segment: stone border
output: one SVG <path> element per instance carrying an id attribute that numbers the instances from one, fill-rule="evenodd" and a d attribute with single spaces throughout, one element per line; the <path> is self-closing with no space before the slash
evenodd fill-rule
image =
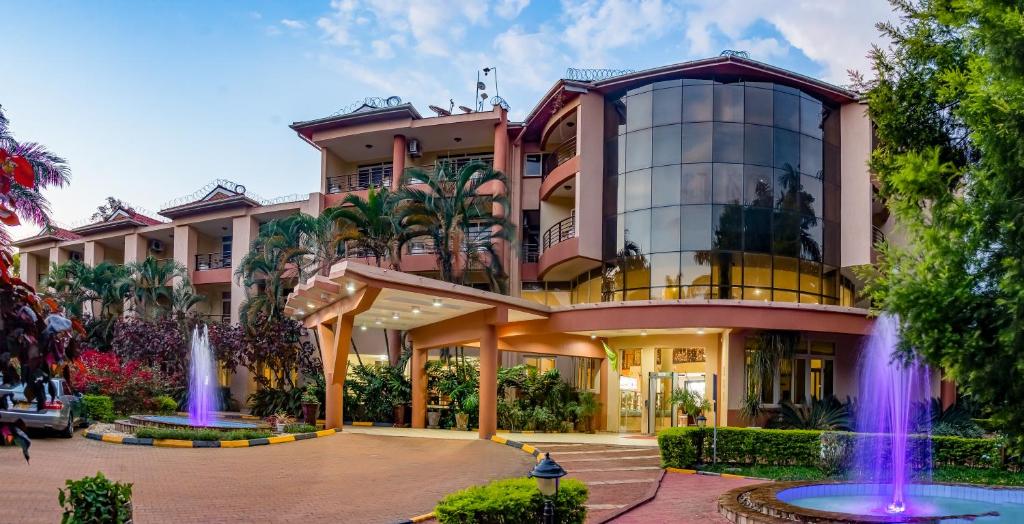
<path id="1" fill-rule="evenodd" d="M 327 429 L 311 433 L 293 434 L 246 440 L 210 441 L 142 438 L 104 433 L 91 432 L 87 429 L 82 435 L 88 439 L 117 444 L 175 448 L 242 448 L 285 443 L 324 437 L 336 434 L 336 429 Z"/>
<path id="2" fill-rule="evenodd" d="M 719 497 L 718 504 L 719 513 L 731 522 L 751 524 L 775 524 L 785 522 L 810 522 L 845 524 L 870 524 L 896 522 L 913 523 L 939 522 L 943 520 L 958 519 L 972 520 L 990 514 L 976 515 L 972 514 L 937 517 L 869 516 L 817 510 L 791 505 L 777 498 L 779 492 L 798 487 L 821 485 L 851 484 L 850 482 L 826 480 L 822 481 L 792 481 L 741 487 L 731 490 Z M 946 483 L 931 483 L 941 485 L 965 486 L 964 484 Z M 985 487 L 983 486 L 966 485 L 972 487 Z"/>
<path id="3" fill-rule="evenodd" d="M 770 482 L 776 482 L 775 480 L 766 478 L 747 476 L 725 473 L 688 469 L 668 467 L 664 468 L 667 473 L 686 474 L 708 476 L 715 476 L 725 478 L 734 478 Z"/>

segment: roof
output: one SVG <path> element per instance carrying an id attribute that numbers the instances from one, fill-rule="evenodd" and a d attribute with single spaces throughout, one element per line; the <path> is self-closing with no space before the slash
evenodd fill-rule
<path id="1" fill-rule="evenodd" d="M 74 229 L 71 231 L 79 235 L 83 235 L 124 228 L 127 227 L 142 227 L 163 224 L 160 220 L 144 215 L 130 208 L 123 207 L 119 207 L 102 220 L 81 226 Z"/>
<path id="2" fill-rule="evenodd" d="M 22 247 L 44 242 L 52 241 L 55 242 L 75 240 L 82 238 L 81 236 L 69 230 L 55 226 L 51 226 L 48 228 L 43 228 L 40 232 L 33 236 L 22 239 L 12 242 L 15 247 Z"/>
<path id="3" fill-rule="evenodd" d="M 627 90 L 632 87 L 664 79 L 686 76 L 694 78 L 733 76 L 748 79 L 773 82 L 794 87 L 834 104 L 843 104 L 856 102 L 860 99 L 858 94 L 845 88 L 760 61 L 733 55 L 725 55 L 716 57 L 695 60 L 628 73 L 598 80 L 585 81 L 562 79 L 557 81 L 525 118 L 520 136 L 529 139 L 539 139 L 539 135 L 549 116 L 568 100 L 588 91 L 595 91 L 605 95 Z"/>
<path id="4" fill-rule="evenodd" d="M 197 192 L 170 202 L 158 213 L 163 216 L 172 219 L 209 211 L 238 207 L 260 207 L 260 202 L 248 196 L 245 186 L 225 180 L 216 180 Z"/>
<path id="5" fill-rule="evenodd" d="M 318 119 L 294 122 L 289 127 L 308 140 L 314 132 L 322 129 L 334 127 L 340 124 L 352 125 L 377 121 L 408 118 L 417 120 L 423 118 L 410 103 L 402 103 L 394 106 L 378 107 L 373 107 L 368 104 L 363 105 L 350 112 L 343 114 L 337 114 Z"/>

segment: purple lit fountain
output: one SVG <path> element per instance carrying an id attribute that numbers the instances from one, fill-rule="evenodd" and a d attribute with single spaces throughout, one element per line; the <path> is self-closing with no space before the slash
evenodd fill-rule
<path id="1" fill-rule="evenodd" d="M 888 500 L 884 510 L 891 514 L 900 514 L 907 510 L 907 486 L 915 472 L 926 474 L 930 466 L 930 450 L 927 438 L 912 438 L 912 433 L 928 434 L 930 430 L 929 402 L 930 398 L 929 369 L 915 358 L 908 358 L 898 353 L 899 337 L 898 318 L 884 314 L 876 319 L 874 329 L 863 349 L 860 364 L 859 393 L 856 424 L 858 433 L 865 434 L 857 440 L 855 452 L 855 472 L 861 481 L 880 484 L 883 490 L 888 490 Z"/>
<path id="2" fill-rule="evenodd" d="M 208 426 L 211 421 L 216 399 L 217 377 L 215 376 L 214 361 L 209 341 L 208 328 L 204 325 L 201 331 L 198 326 L 193 330 L 191 349 L 191 357 L 189 381 L 189 422 L 195 426 Z"/>

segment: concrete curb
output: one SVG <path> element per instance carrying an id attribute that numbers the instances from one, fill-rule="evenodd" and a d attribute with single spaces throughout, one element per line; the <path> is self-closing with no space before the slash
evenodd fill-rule
<path id="1" fill-rule="evenodd" d="M 490 438 L 491 441 L 519 449 L 534 456 L 539 463 L 542 458 L 543 452 L 531 445 L 511 440 L 495 435 Z"/>
<path id="2" fill-rule="evenodd" d="M 310 433 L 306 433 L 245 440 L 215 441 L 201 441 L 142 438 L 86 431 L 82 435 L 88 439 L 116 444 L 176 448 L 242 448 L 285 443 L 330 436 L 336 433 L 336 429 L 329 429 Z"/>
<path id="3" fill-rule="evenodd" d="M 766 478 L 746 476 L 724 473 L 714 472 L 675 468 L 667 467 L 669 468 L 664 468 L 667 473 L 684 474 L 711 476 L 716 476 L 724 478 L 733 478 L 771 482 L 775 482 L 775 480 Z"/>

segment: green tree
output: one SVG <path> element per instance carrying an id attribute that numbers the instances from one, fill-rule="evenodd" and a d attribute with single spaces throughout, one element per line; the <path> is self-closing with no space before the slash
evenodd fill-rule
<path id="1" fill-rule="evenodd" d="M 493 291 L 507 293 L 507 277 L 497 246 L 499 240 L 511 240 L 511 223 L 503 215 L 493 213 L 494 206 L 509 209 L 505 191 L 507 180 L 504 175 L 483 162 L 471 162 L 456 171 L 449 162 L 439 162 L 431 172 L 415 168 L 408 170 L 403 177 L 403 188 L 397 193 L 403 202 L 400 214 L 401 231 L 398 248 L 414 238 L 425 237 L 433 240 L 440 280 L 465 285 L 469 268 L 481 267 Z"/>
<path id="2" fill-rule="evenodd" d="M 374 258 L 376 266 L 380 267 L 383 260 L 388 260 L 392 269 L 399 269 L 400 254 L 396 247 L 401 231 L 399 220 L 399 201 L 396 193 L 390 193 L 387 187 L 378 190 L 370 188 L 365 199 L 356 194 L 348 194 L 342 202 L 342 207 L 332 208 L 333 217 L 348 225 L 348 234 L 346 238 L 358 250 L 368 253 Z"/>
<path id="3" fill-rule="evenodd" d="M 106 262 L 91 266 L 75 260 L 71 260 L 62 264 L 53 264 L 40 285 L 40 293 L 55 299 L 70 317 L 83 319 L 86 323 L 87 334 L 91 344 L 97 347 L 109 348 L 113 335 L 114 324 L 121 315 L 128 290 L 129 271 L 125 266 Z M 88 316 L 85 308 L 86 303 L 92 306 Z"/>
<path id="4" fill-rule="evenodd" d="M 175 278 L 187 279 L 187 274 L 184 266 L 173 260 L 160 260 L 148 255 L 144 260 L 126 264 L 128 275 L 123 281 L 126 294 L 132 301 L 137 313 L 146 318 L 151 318 L 168 314 L 174 309 L 174 282 Z"/>
<path id="5" fill-rule="evenodd" d="M 1019 4 L 989 0 L 962 2 L 926 1 L 893 3 L 904 19 L 902 25 L 880 24 L 879 29 L 895 43 L 891 51 L 873 50 L 875 81 L 864 84 L 878 144 L 870 163 L 881 185 L 880 192 L 908 240 L 905 246 L 882 245 L 878 272 L 863 271 L 870 280 L 866 290 L 876 308 L 897 314 L 901 321 L 902 349 L 908 353 L 914 350 L 957 382 L 960 388 L 988 407 L 1021 444 L 1024 428 L 1024 342 L 1024 68 L 1024 15 Z"/>
<path id="6" fill-rule="evenodd" d="M 280 318 L 286 301 L 286 290 L 293 288 L 298 278 L 297 268 L 301 266 L 308 252 L 302 245 L 303 228 L 300 220 L 290 217 L 269 221 L 262 225 L 259 233 L 252 243 L 250 251 L 244 256 L 235 272 L 235 277 L 247 288 L 247 297 L 239 309 L 239 321 L 244 326 L 250 326 L 250 321 L 257 318 L 261 315 L 273 319 Z"/>

